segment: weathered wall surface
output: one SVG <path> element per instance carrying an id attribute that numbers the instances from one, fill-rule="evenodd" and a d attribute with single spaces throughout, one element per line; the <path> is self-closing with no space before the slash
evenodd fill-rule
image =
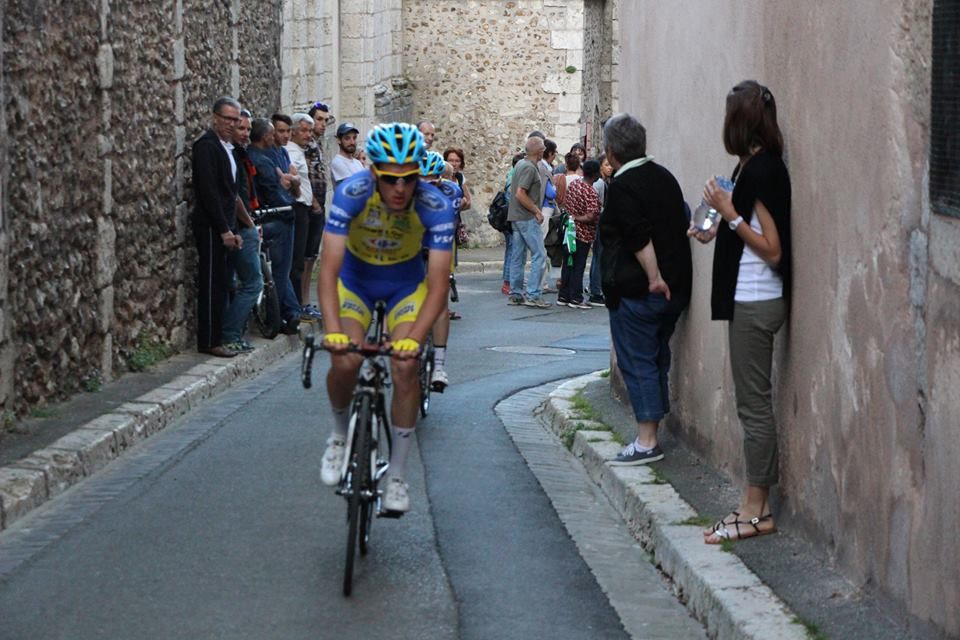
<path id="1" fill-rule="evenodd" d="M 283 0 L 283 27 L 281 53 L 282 91 L 281 103 L 283 111 L 290 113 L 309 108 L 317 99 L 326 102 L 335 114 L 339 114 L 339 92 L 336 88 L 339 78 L 339 10 L 340 0 Z"/>
<path id="2" fill-rule="evenodd" d="M 960 524 L 956 487 L 960 485 L 960 442 L 956 430 L 960 399 L 955 390 L 960 382 L 960 221 L 931 214 L 928 203 L 930 0 L 856 0 L 842 5 L 777 2 L 660 3 L 642 0 L 623 4 L 623 31 L 622 106 L 647 124 L 650 152 L 675 172 L 690 202 L 698 201 L 704 180 L 716 173 L 730 173 L 736 161 L 724 153 L 721 136 L 725 95 L 736 82 L 751 77 L 768 85 L 776 96 L 794 190 L 795 299 L 789 322 L 777 340 L 775 396 L 781 443 L 781 518 L 823 543 L 859 583 L 878 587 L 912 614 L 953 634 L 960 634 L 960 552 L 953 541 Z M 713 463 L 742 479 L 741 431 L 736 416 L 726 344 L 727 325 L 708 320 L 712 247 L 694 247 L 696 277 L 692 304 L 675 337 L 673 425 Z"/>
<path id="3" fill-rule="evenodd" d="M 0 302 L 4 321 L 0 327 L 0 401 L 8 411 L 55 400 L 76 391 L 85 375 L 111 377 L 145 336 L 178 348 L 190 344 L 194 317 L 193 281 L 195 257 L 189 225 L 189 193 L 183 179 L 190 174 L 189 145 L 208 123 L 210 103 L 219 95 L 231 92 L 264 107 L 279 102 L 279 2 L 180 0 L 124 2 L 29 2 L 14 0 L 5 3 L 2 92 L 7 133 L 0 142 L 6 175 L 2 203 L 5 235 L 0 238 Z M 258 15 L 255 35 L 241 16 Z"/>
<path id="4" fill-rule="evenodd" d="M 604 15 L 606 1 L 590 0 L 585 13 L 584 0 L 519 0 L 505 3 L 488 0 L 406 0 L 403 5 L 403 72 L 415 87 L 416 119 L 430 118 L 437 126 L 436 149 L 455 146 L 464 148 L 476 207 L 484 210 L 495 192 L 501 187 L 513 154 L 518 151 L 528 132 L 537 128 L 556 140 L 563 151 L 583 136 L 586 77 L 601 88 L 604 50 L 601 41 L 595 40 L 585 55 L 584 30 L 586 12 L 594 22 Z M 590 104 L 602 102 L 600 90 L 592 86 Z"/>

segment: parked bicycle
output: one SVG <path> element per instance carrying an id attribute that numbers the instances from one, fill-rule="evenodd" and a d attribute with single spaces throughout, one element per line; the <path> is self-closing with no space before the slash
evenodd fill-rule
<path id="1" fill-rule="evenodd" d="M 292 211 L 292 205 L 281 207 L 263 208 L 254 210 L 251 216 L 258 229 L 260 240 L 259 254 L 263 283 L 262 290 L 255 303 L 251 312 L 254 319 L 262 336 L 269 339 L 276 337 L 280 331 L 283 321 L 280 308 L 279 295 L 274 282 L 270 254 L 270 242 L 263 238 L 262 226 L 281 215 Z"/>
<path id="2" fill-rule="evenodd" d="M 341 480 L 336 492 L 345 498 L 347 503 L 348 534 L 343 586 L 344 596 L 351 596 L 355 554 L 358 548 L 361 556 L 367 555 L 373 517 L 400 518 L 403 513 L 382 509 L 382 492 L 378 484 L 388 469 L 391 440 L 386 408 L 386 391 L 390 384 L 389 374 L 391 349 L 386 346 L 388 337 L 385 331 L 385 303 L 377 301 L 374 311 L 374 322 L 364 345 L 350 345 L 349 351 L 364 356 L 352 401 Z M 305 336 L 301 375 L 303 386 L 309 389 L 312 385 L 311 375 L 312 363 L 316 348 L 314 333 Z"/>

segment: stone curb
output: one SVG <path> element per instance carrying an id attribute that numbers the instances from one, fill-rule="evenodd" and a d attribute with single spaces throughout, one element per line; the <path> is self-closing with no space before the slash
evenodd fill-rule
<path id="1" fill-rule="evenodd" d="M 709 637 L 727 640 L 767 639 L 771 638 L 805 640 L 807 636 L 803 626 L 793 622 L 795 615 L 735 554 L 725 552 L 718 546 L 704 544 L 700 525 L 681 524 L 699 514 L 668 484 L 662 483 L 650 467 L 611 467 L 605 463 L 622 448 L 602 425 L 574 417 L 572 397 L 589 383 L 600 379 L 600 372 L 566 381 L 550 394 L 542 406 L 540 415 L 547 426 L 559 437 L 582 422 L 584 428 L 576 432 L 571 451 L 581 460 L 588 474 L 601 488 L 645 549 L 652 554 L 654 563 L 672 580 L 686 606 L 706 626 Z M 599 430 L 589 430 L 594 424 Z"/>
<path id="2" fill-rule="evenodd" d="M 468 262 L 459 262 L 456 268 L 456 273 L 475 273 L 498 272 L 502 272 L 503 268 L 503 260 L 498 261 Z"/>
<path id="3" fill-rule="evenodd" d="M 237 382 L 251 377 L 300 346 L 299 338 L 282 334 L 272 341 L 255 339 L 256 351 L 229 359 L 209 358 L 176 378 L 96 418 L 27 457 L 0 468 L 0 532 L 42 504 L 95 473 L 142 441 L 163 429 L 175 420 Z"/>

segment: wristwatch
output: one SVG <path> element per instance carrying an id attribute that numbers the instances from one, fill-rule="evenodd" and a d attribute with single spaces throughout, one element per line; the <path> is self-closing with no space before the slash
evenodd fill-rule
<path id="1" fill-rule="evenodd" d="M 734 231 L 737 229 L 737 228 L 744 220 L 742 216 L 738 216 L 733 220 L 728 222 L 729 228 Z"/>

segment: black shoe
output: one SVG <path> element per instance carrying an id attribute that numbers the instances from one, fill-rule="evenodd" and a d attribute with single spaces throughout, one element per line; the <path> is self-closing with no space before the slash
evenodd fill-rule
<path id="1" fill-rule="evenodd" d="M 661 448 L 657 445 L 652 449 L 648 451 L 639 451 L 636 447 L 635 440 L 628 444 L 624 450 L 608 463 L 612 466 L 633 466 L 646 464 L 664 459 L 664 454 Z"/>
<path id="2" fill-rule="evenodd" d="M 297 335 L 299 332 L 298 326 L 299 324 L 299 318 L 291 318 L 285 321 L 284 321 L 281 327 L 281 333 L 288 335 Z"/>
<path id="3" fill-rule="evenodd" d="M 591 295 L 588 300 L 588 303 L 592 306 L 605 306 L 605 301 L 603 296 L 595 296 Z"/>

